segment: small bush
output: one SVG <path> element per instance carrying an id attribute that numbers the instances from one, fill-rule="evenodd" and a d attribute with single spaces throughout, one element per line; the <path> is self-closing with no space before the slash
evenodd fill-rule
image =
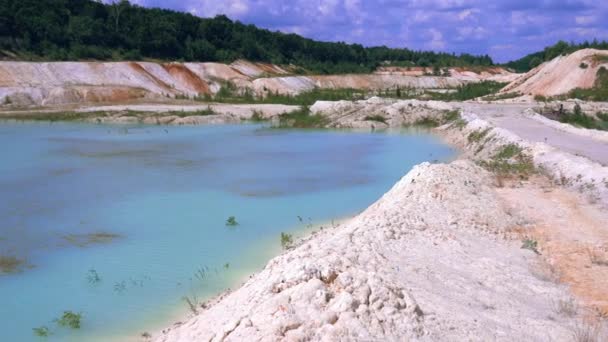
<path id="1" fill-rule="evenodd" d="M 281 232 L 280 239 L 281 245 L 283 249 L 287 249 L 291 247 L 293 244 L 293 239 L 292 234 Z"/>
<path id="2" fill-rule="evenodd" d="M 548 100 L 548 98 L 542 95 L 535 95 L 534 98 L 535 101 L 538 102 L 547 102 Z"/>
<path id="3" fill-rule="evenodd" d="M 59 326 L 66 327 L 73 329 L 79 329 L 81 326 L 81 321 L 82 315 L 79 313 L 75 313 L 71 311 L 64 311 L 64 312 L 61 318 L 57 319 L 56 321 Z"/>
<path id="4" fill-rule="evenodd" d="M 452 122 L 461 118 L 460 113 L 460 111 L 456 109 L 457 110 L 445 111 L 443 115 L 443 119 L 444 123 Z"/>
<path id="5" fill-rule="evenodd" d="M 373 115 L 371 116 L 367 116 L 363 119 L 366 121 L 371 121 L 380 122 L 386 124 L 387 124 L 387 120 L 384 116 L 380 115 Z"/>
<path id="6" fill-rule="evenodd" d="M 254 110 L 250 120 L 254 122 L 261 122 L 266 121 L 266 120 L 262 112 L 257 110 Z"/>
<path id="7" fill-rule="evenodd" d="M 230 216 L 226 221 L 226 226 L 235 226 L 239 225 L 234 216 Z"/>
<path id="8" fill-rule="evenodd" d="M 416 126 L 428 128 L 432 128 L 440 126 L 441 124 L 438 120 L 428 117 L 424 117 L 424 118 L 417 120 L 414 124 L 414 126 Z"/>
<path id="9" fill-rule="evenodd" d="M 45 326 L 41 326 L 41 327 L 34 328 L 32 329 L 34 334 L 35 335 L 39 337 L 47 337 L 51 334 L 49 328 Z"/>
<path id="10" fill-rule="evenodd" d="M 328 122 L 327 118 L 319 114 L 315 115 L 311 115 L 310 111 L 308 107 L 302 107 L 301 109 L 288 113 L 282 114 L 278 117 L 280 122 L 279 127 L 286 128 L 320 128 L 324 127 Z"/>
<path id="11" fill-rule="evenodd" d="M 96 284 L 100 282 L 101 282 L 101 278 L 95 269 L 91 269 L 87 274 L 87 281 L 91 284 Z"/>
<path id="12" fill-rule="evenodd" d="M 532 251 L 535 253 L 540 255 L 540 253 L 537 248 L 538 248 L 538 242 L 534 240 L 528 238 L 524 240 L 523 240 L 521 248 L 523 249 L 527 249 Z"/>

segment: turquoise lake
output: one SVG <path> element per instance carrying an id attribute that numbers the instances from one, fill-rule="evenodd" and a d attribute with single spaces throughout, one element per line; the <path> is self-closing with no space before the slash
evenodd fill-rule
<path id="1" fill-rule="evenodd" d="M 454 157 L 456 151 L 425 132 L 368 133 L 335 131 L 281 130 L 253 124 L 209 126 L 127 126 L 66 123 L 0 123 L 0 255 L 15 257 L 26 262 L 18 273 L 0 274 L 1 311 L 0 326 L 3 341 L 40 341 L 31 328 L 47 326 L 51 333 L 47 341 L 109 341 L 136 337 L 145 331 L 154 332 L 188 314 L 185 296 L 203 300 L 239 283 L 249 275 L 263 268 L 268 260 L 281 252 L 279 235 L 283 232 L 306 234 L 307 227 L 355 215 L 377 200 L 414 165 L 426 161 L 445 161 Z M 68 310 L 82 314 L 81 328 L 76 330 L 60 327 L 54 320 Z M 240 225 L 229 228 L 224 222 L 232 215 Z"/>

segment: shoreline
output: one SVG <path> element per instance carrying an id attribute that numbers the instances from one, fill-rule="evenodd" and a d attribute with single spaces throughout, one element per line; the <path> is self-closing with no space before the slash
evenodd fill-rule
<path id="1" fill-rule="evenodd" d="M 369 261 L 381 268 L 374 260 L 386 250 L 382 245 L 367 251 L 365 246 L 354 241 L 382 230 L 382 237 L 408 244 L 402 237 L 417 240 L 427 232 L 437 230 L 441 222 L 448 225 L 431 234 L 438 246 L 447 241 L 464 239 L 474 244 L 482 240 L 506 251 L 507 258 L 518 267 L 509 264 L 503 272 L 512 271 L 511 277 L 521 277 L 543 293 L 550 293 L 561 302 L 568 300 L 587 305 L 585 300 L 571 298 L 568 290 L 558 281 L 548 282 L 530 265 L 544 260 L 513 243 L 522 238 L 517 215 L 505 211 L 497 188 L 529 186 L 539 177 L 551 177 L 552 173 L 530 173 L 525 180 L 492 173 L 477 166 L 470 160 L 490 161 L 496 153 L 513 144 L 521 145 L 521 155 L 532 168 L 543 168 L 552 152 L 561 156 L 563 152 L 530 143 L 505 130 L 493 126 L 470 113 L 462 112 L 460 120 L 465 123 L 450 122 L 434 130 L 439 138 L 460 149 L 460 159 L 446 164 L 419 164 L 375 203 L 344 225 L 307 237 L 301 245 L 272 259 L 262 271 L 254 275 L 238 289 L 215 300 L 200 313 L 178 326 L 172 326 L 153 338 L 157 341 L 167 341 L 197 339 L 267 339 L 320 339 L 332 336 L 339 339 L 348 336 L 352 338 L 416 339 L 434 337 L 440 340 L 455 338 L 501 338 L 491 327 L 497 325 L 496 318 L 484 317 L 488 326 L 479 323 L 463 328 L 445 328 L 455 311 L 442 311 L 438 303 L 453 303 L 445 300 L 437 302 L 426 293 L 419 302 L 406 290 L 400 295 L 391 290 L 395 284 L 383 289 L 387 280 L 369 283 L 370 279 L 397 276 L 390 271 L 359 272 Z M 508 331 L 502 338 L 515 336 L 532 338 L 540 336 L 525 330 L 521 320 L 532 319 L 538 326 L 549 330 L 553 340 L 571 339 L 573 326 L 583 321 L 580 315 L 544 318 L 539 316 L 538 307 L 551 311 L 552 302 L 543 298 L 531 300 L 539 295 L 511 290 L 536 305 L 531 306 L 521 302 L 508 302 L 514 293 L 500 299 L 517 308 L 516 313 L 503 307 L 501 329 Z M 347 230 L 352 246 L 346 247 L 345 256 L 337 255 L 327 260 L 320 256 L 334 251 L 336 246 L 345 243 L 333 235 L 345 235 Z M 394 201 L 409 207 L 416 207 L 418 203 L 403 202 L 405 196 L 417 198 L 424 204 L 418 211 L 393 212 Z M 330 121 L 329 128 L 365 128 L 355 122 L 337 114 L 338 120 Z M 471 193 L 461 186 L 444 184 L 446 174 L 485 191 Z M 377 292 L 382 305 L 375 309 L 369 298 L 361 297 L 359 292 L 363 287 L 368 296 Z M 432 105 L 422 111 L 436 118 L 448 109 Z M 451 188 L 429 194 L 429 187 L 417 187 L 418 182 Z M 597 197 L 601 206 L 608 191 L 596 189 L 588 193 Z M 362 264 L 360 257 L 348 252 L 351 247 L 361 251 L 371 259 Z M 571 161 L 569 157 L 553 162 L 564 172 Z M 405 222 L 394 228 L 390 228 L 393 215 L 401 215 Z M 316 109 L 329 117 L 345 110 Z M 426 321 L 428 307 L 435 307 L 433 323 Z M 471 133 L 485 132 L 479 140 L 471 142 Z M 470 324 L 468 316 L 461 314 L 457 321 Z M 475 200 L 481 193 L 490 197 L 482 203 Z M 588 181 L 585 177 L 569 177 L 572 171 L 565 177 L 578 179 L 578 183 Z M 498 310 L 495 304 L 486 304 L 484 310 Z M 319 291 L 327 293 L 320 303 L 316 298 Z M 370 231 L 362 230 L 361 221 L 371 225 Z M 422 284 L 431 288 L 419 291 L 433 292 L 433 284 Z M 488 219 L 478 216 L 481 211 L 494 219 Z M 391 126 L 394 116 L 389 116 L 387 128 Z M 450 299 L 457 303 L 463 298 L 457 296 Z M 594 168 L 592 172 L 605 172 L 603 168 Z M 425 259 L 431 269 L 438 266 Z M 347 106 L 352 104 L 340 102 L 335 106 Z M 443 253 L 455 252 L 447 246 Z M 503 262 L 500 257 L 487 262 Z M 481 269 L 492 274 L 498 270 Z M 420 119 L 415 115 L 404 120 Z M 456 196 L 451 202 L 444 198 Z M 460 216 L 461 220 L 446 222 Z M 385 312 L 385 307 L 392 307 L 389 313 Z M 465 212 L 453 212 L 457 207 Z M 507 278 L 505 285 L 514 280 Z M 468 210 L 471 205 L 478 210 Z"/>
<path id="2" fill-rule="evenodd" d="M 419 339 L 443 340 L 468 339 L 547 338 L 539 333 L 548 330 L 552 340 L 571 340 L 580 328 L 598 334 L 608 333 L 602 326 L 608 313 L 608 292 L 600 288 L 608 279 L 603 265 L 608 263 L 608 233 L 601 226 L 608 218 L 601 210 L 608 208 L 608 167 L 582 155 L 575 155 L 545 142 L 528 140 L 480 115 L 475 104 L 409 100 L 398 101 L 373 98 L 365 101 L 317 102 L 310 111 L 328 118 L 327 128 L 382 132 L 413 127 L 422 122 L 438 123 L 431 131 L 435 137 L 458 150 L 455 160 L 440 164 L 425 163 L 417 165 L 376 202 L 341 225 L 301 237 L 297 246 L 272 258 L 261 271 L 244 275 L 233 290 L 223 292 L 206 300 L 203 310 L 153 334 L 154 341 L 236 339 L 304 339 L 321 340 L 326 337 L 364 339 L 381 337 L 386 340 Z M 547 125 L 570 134 L 587 137 L 586 130 Z M 600 131 L 589 138 L 601 145 L 603 136 Z M 583 225 L 575 238 L 569 235 L 569 228 L 579 226 Z M 384 122 L 366 120 L 372 114 L 383 117 Z M 526 331 L 528 321 L 532 322 L 537 332 Z M 447 119 L 447 114 L 458 109 L 458 117 Z M 192 124 L 209 124 L 215 121 L 199 120 Z M 462 300 L 477 303 L 474 310 Z M 455 279 L 454 283 L 440 284 L 446 279 Z M 579 269 L 597 273 L 590 275 Z M 234 117 L 221 114 L 222 119 Z"/>

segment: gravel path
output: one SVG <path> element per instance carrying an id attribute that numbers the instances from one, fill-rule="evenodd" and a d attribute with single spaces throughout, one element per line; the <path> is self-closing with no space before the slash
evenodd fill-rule
<path id="1" fill-rule="evenodd" d="M 602 141 L 586 135 L 587 130 L 579 129 L 572 129 L 570 133 L 545 124 L 526 115 L 526 110 L 534 108 L 537 104 L 460 104 L 459 106 L 474 113 L 479 117 L 498 127 L 506 129 L 518 135 L 523 139 L 533 142 L 542 142 L 559 149 L 577 155 L 586 157 L 603 165 L 608 165 L 608 141 Z M 608 138 L 608 131 L 604 135 Z"/>

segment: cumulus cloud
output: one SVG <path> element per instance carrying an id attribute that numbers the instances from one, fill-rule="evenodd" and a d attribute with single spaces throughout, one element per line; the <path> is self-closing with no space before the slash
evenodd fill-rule
<path id="1" fill-rule="evenodd" d="M 138 5 L 167 8 L 185 11 L 204 17 L 226 14 L 233 19 L 270 29 L 301 34 L 314 39 L 355 43 L 366 45 L 384 45 L 417 49 L 433 49 L 460 53 L 465 52 L 490 55 L 500 62 L 517 58 L 560 40 L 608 39 L 608 21 L 598 19 L 608 17 L 608 1 L 588 0 L 498 0 L 494 1 L 476 0 L 221 0 L 137 0 Z"/>

